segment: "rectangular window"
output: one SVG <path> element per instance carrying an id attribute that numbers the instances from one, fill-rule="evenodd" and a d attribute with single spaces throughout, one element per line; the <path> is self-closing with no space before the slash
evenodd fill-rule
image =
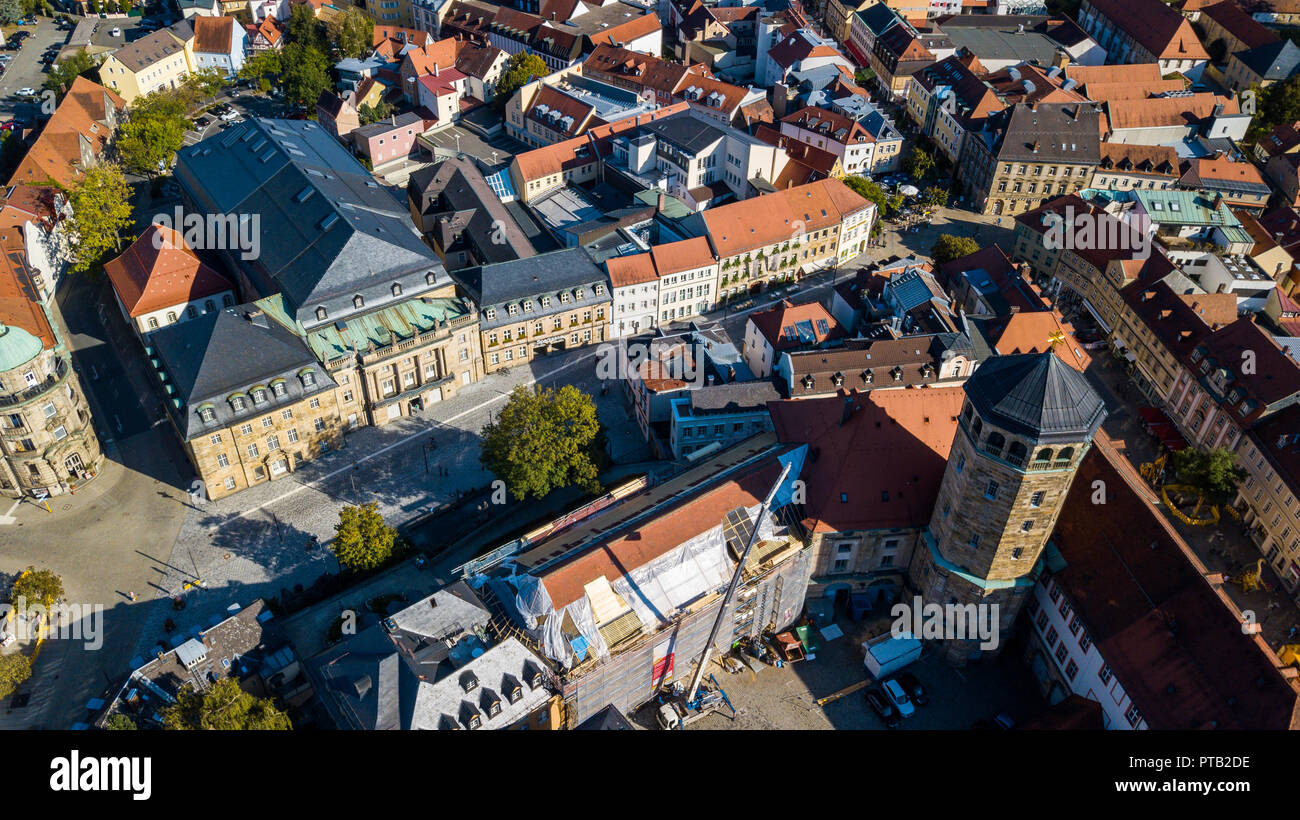
<path id="1" fill-rule="evenodd" d="M 1077 663 L 1072 658 L 1065 667 L 1065 675 L 1069 680 L 1073 681 L 1077 675 L 1078 669 Z"/>
<path id="2" fill-rule="evenodd" d="M 990 480 L 986 485 L 986 489 L 984 494 L 987 499 L 992 500 L 996 500 L 999 488 L 998 482 Z"/>
<path id="3" fill-rule="evenodd" d="M 259 454 L 258 446 L 255 442 L 251 444 L 247 445 L 247 453 L 250 458 L 257 458 Z"/>
<path id="4" fill-rule="evenodd" d="M 309 407 L 312 409 L 318 409 L 320 406 L 320 402 L 318 398 L 312 398 L 309 403 Z"/>
<path id="5" fill-rule="evenodd" d="M 1112 671 L 1108 664 L 1104 665 L 1099 673 L 1099 678 L 1103 684 L 1109 684 L 1112 677 Z"/>
<path id="6" fill-rule="evenodd" d="M 292 428 L 287 431 L 287 438 L 289 442 L 293 443 L 299 441 L 299 436 L 295 428 Z"/>
<path id="7" fill-rule="evenodd" d="M 222 438 L 220 434 L 213 434 L 210 438 L 210 443 L 214 445 L 218 445 L 222 443 Z"/>
<path id="8" fill-rule="evenodd" d="M 1046 612 L 1040 612 L 1035 622 L 1040 630 L 1041 631 L 1047 628 L 1049 618 Z"/>
<path id="9" fill-rule="evenodd" d="M 223 468 L 228 467 L 229 463 L 227 455 L 223 453 L 217 455 L 217 463 L 219 467 Z"/>
<path id="10" fill-rule="evenodd" d="M 1054 647 L 1058 638 L 1058 633 L 1055 627 L 1053 625 L 1049 630 L 1045 637 L 1046 642 L 1049 648 Z"/>
<path id="11" fill-rule="evenodd" d="M 288 420 L 292 418 L 293 414 L 291 409 L 286 409 L 281 412 L 281 420 Z"/>
<path id="12" fill-rule="evenodd" d="M 1040 507 L 1044 499 L 1045 495 L 1044 491 L 1035 491 L 1031 497 L 1030 506 L 1033 507 Z"/>
<path id="13" fill-rule="evenodd" d="M 273 419 L 269 416 L 262 419 L 261 422 L 263 428 L 269 428 L 273 426 Z"/>
<path id="14" fill-rule="evenodd" d="M 1131 727 L 1136 727 L 1142 720 L 1142 716 L 1140 711 L 1136 705 L 1131 705 L 1125 714 L 1125 718 Z"/>
<path id="15" fill-rule="evenodd" d="M 240 431 L 242 435 L 247 435 L 251 434 L 252 430 L 251 424 L 244 423 L 246 424 L 241 425 Z"/>
<path id="16" fill-rule="evenodd" d="M 1061 642 L 1057 648 L 1055 653 L 1055 657 L 1058 663 L 1064 663 L 1068 653 L 1068 648 L 1065 642 Z"/>
<path id="17" fill-rule="evenodd" d="M 236 485 L 236 480 L 232 477 L 226 477 L 224 484 L 225 488 L 229 490 L 233 490 Z"/>

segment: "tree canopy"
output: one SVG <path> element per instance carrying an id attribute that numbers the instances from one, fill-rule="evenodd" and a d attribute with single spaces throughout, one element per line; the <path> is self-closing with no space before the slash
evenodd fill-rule
<path id="1" fill-rule="evenodd" d="M 600 427 L 592 397 L 569 384 L 558 389 L 520 386 L 516 387 L 494 421 L 483 429 L 480 460 L 484 467 L 503 480 L 515 499 L 522 500 L 530 496 L 539 498 L 558 488 L 575 485 L 592 494 L 600 491 L 595 449 Z"/>
<path id="2" fill-rule="evenodd" d="M 287 39 L 292 43 L 313 48 L 318 51 L 324 53 L 328 52 L 329 46 L 326 28 L 316 16 L 310 4 L 295 4 L 291 9 L 289 18 L 286 25 L 286 31 Z"/>
<path id="3" fill-rule="evenodd" d="M 0 655 L 0 699 L 5 698 L 14 693 L 20 685 L 31 677 L 31 660 L 19 651 L 5 655 Z"/>
<path id="4" fill-rule="evenodd" d="M 917 145 L 903 162 L 904 170 L 919 181 L 928 176 L 935 169 L 935 160 L 932 153 Z"/>
<path id="5" fill-rule="evenodd" d="M 65 94 L 70 88 L 76 77 L 87 73 L 96 68 L 97 64 L 93 56 L 86 51 L 77 51 L 72 55 L 53 64 L 42 83 L 43 88 L 55 91 L 59 95 Z"/>
<path id="6" fill-rule="evenodd" d="M 877 221 L 873 229 L 873 234 L 879 232 L 880 226 L 879 219 L 890 215 L 898 210 L 902 203 L 902 197 L 898 195 L 890 196 L 879 184 L 862 176 L 853 175 L 844 178 L 843 182 L 856 193 L 874 203 L 877 209 Z"/>
<path id="7" fill-rule="evenodd" d="M 140 98 L 119 127 L 115 144 L 122 166 L 133 172 L 151 176 L 162 172 L 173 160 L 177 151 L 183 146 L 185 134 L 190 125 L 185 116 L 186 106 L 182 96 L 173 91 L 158 91 Z M 196 86 L 193 91 L 201 94 L 201 89 Z"/>
<path id="8" fill-rule="evenodd" d="M 377 503 L 371 502 L 362 506 L 344 506 L 339 513 L 339 523 L 335 525 L 335 535 L 332 548 L 341 566 L 353 571 L 361 571 L 381 566 L 391 558 L 396 550 L 397 531 L 387 524 L 377 509 Z"/>
<path id="9" fill-rule="evenodd" d="M 17 21 L 22 15 L 23 11 L 19 0 L 0 0 L 0 23 L 7 24 L 11 24 Z"/>
<path id="10" fill-rule="evenodd" d="M 364 126 L 389 117 L 393 112 L 392 106 L 381 99 L 373 106 L 367 104 L 363 104 L 359 107 L 358 112 L 360 124 Z"/>
<path id="11" fill-rule="evenodd" d="M 216 730 L 237 731 L 290 730 L 292 726 L 287 715 L 275 706 L 270 699 L 258 698 L 242 690 L 234 678 L 224 678 L 201 693 L 187 686 L 177 694 L 177 702 L 162 711 L 163 726 L 168 730 Z"/>
<path id="12" fill-rule="evenodd" d="M 279 77 L 282 70 L 281 51 L 276 49 L 268 49 L 257 53 L 249 57 L 238 72 L 239 78 L 256 82 L 261 92 L 269 91 L 272 85 L 270 77 Z"/>
<path id="13" fill-rule="evenodd" d="M 51 607 L 64 596 L 64 588 L 60 577 L 49 569 L 37 569 L 30 565 L 12 584 L 12 599 L 25 598 L 28 602 L 41 604 L 47 608 Z"/>
<path id="14" fill-rule="evenodd" d="M 1236 465 L 1236 453 L 1226 448 L 1219 448 L 1207 451 L 1189 448 L 1172 453 L 1172 465 L 1179 480 L 1195 488 L 1208 500 L 1219 504 L 1229 500 L 1235 492 L 1237 484 L 1246 477 L 1246 470 Z"/>
<path id="15" fill-rule="evenodd" d="M 335 51 L 340 58 L 359 58 L 369 53 L 372 48 L 374 25 L 374 20 L 357 7 L 348 7 L 343 13 L 333 16 L 326 26 L 328 37 L 333 44 Z"/>
<path id="16" fill-rule="evenodd" d="M 544 61 L 535 54 L 521 52 L 510 57 L 506 63 L 496 87 L 493 104 L 498 111 L 503 111 L 509 100 L 519 88 L 538 77 L 546 76 L 550 72 Z"/>
<path id="17" fill-rule="evenodd" d="M 958 236 L 947 234 L 941 234 L 936 240 L 931 250 L 931 257 L 935 264 L 941 264 L 976 252 L 981 249 L 977 241 L 970 237 Z"/>
<path id="18" fill-rule="evenodd" d="M 284 46 L 281 62 L 280 82 L 287 103 L 302 107 L 314 106 L 321 92 L 329 88 L 330 82 L 328 74 L 329 62 L 324 52 L 317 48 L 296 41 Z M 306 7 L 301 5 L 294 10 Z"/>
<path id="19" fill-rule="evenodd" d="M 132 223 L 131 190 L 120 167 L 111 163 L 100 163 L 86 170 L 82 178 L 70 194 L 73 234 L 75 238 L 74 256 L 70 269 L 74 272 L 85 272 L 100 262 L 105 254 L 120 247 L 121 231 Z"/>

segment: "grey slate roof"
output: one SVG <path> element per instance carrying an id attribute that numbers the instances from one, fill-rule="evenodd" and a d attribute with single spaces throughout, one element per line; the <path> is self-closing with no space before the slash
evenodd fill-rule
<path id="1" fill-rule="evenodd" d="M 1100 426 L 1106 414 L 1103 401 L 1083 375 L 1069 366 L 1053 353 L 996 356 L 987 359 L 966 382 L 964 388 L 973 407 L 986 424 L 994 425 L 1011 434 L 1039 444 L 1078 443 L 1089 440 Z"/>
<path id="2" fill-rule="evenodd" d="M 993 152 L 998 159 L 1040 163 L 1058 162 L 1097 165 L 1100 159 L 1099 111 L 1090 103 L 1038 103 L 1032 111 L 1027 104 L 1018 104 L 989 118 L 1000 131 L 1001 146 Z"/>
<path id="3" fill-rule="evenodd" d="M 692 156 L 708 147 L 718 140 L 729 136 L 754 145 L 766 145 L 740 130 L 724 126 L 694 110 L 688 110 L 639 125 L 639 132 L 653 134 L 658 138 L 674 144 Z"/>
<path id="4" fill-rule="evenodd" d="M 1300 47 L 1287 38 L 1279 41 L 1236 53 L 1235 57 L 1263 79 L 1277 81 L 1285 80 L 1296 74 L 1300 64 Z"/>
<path id="5" fill-rule="evenodd" d="M 113 55 L 134 73 L 154 64 L 167 57 L 184 51 L 184 46 L 176 40 L 172 33 L 165 28 L 119 48 Z M 178 29 L 176 36 L 186 38 L 185 29 Z M 192 27 L 187 35 L 192 37 Z"/>
<path id="6" fill-rule="evenodd" d="M 765 408 L 768 402 L 780 400 L 781 396 L 772 382 L 764 381 L 736 382 L 705 386 L 689 391 L 692 412 L 732 412 Z"/>
<path id="7" fill-rule="evenodd" d="M 175 174 L 189 207 L 206 214 L 260 215 L 260 256 L 244 261 L 237 250 L 226 252 L 227 262 L 246 273 L 261 297 L 280 291 L 296 317 L 307 329 L 450 284 L 444 267 L 418 234 L 404 201 L 377 181 L 322 127 L 311 121 L 252 119 L 179 151 Z M 362 296 L 364 308 L 354 308 L 354 297 Z M 326 308 L 326 320 L 317 319 L 317 308 Z M 401 285 L 401 295 L 393 295 L 393 284 Z"/>
<path id="8" fill-rule="evenodd" d="M 512 325 L 528 319 L 611 301 L 608 278 L 603 268 L 595 263 L 585 249 L 578 246 L 530 257 L 456 271 L 452 275 L 480 307 L 480 326 L 485 329 L 507 324 Z M 520 304 L 529 300 L 534 300 L 533 309 L 510 316 L 505 308 L 509 303 Z M 540 296 L 552 295 L 552 305 L 548 308 L 541 306 Z M 583 299 L 577 299 L 572 292 L 580 286 L 584 289 Z M 558 295 L 568 291 L 571 300 L 564 304 Z M 602 284 L 604 293 L 596 295 L 595 284 Z M 493 319 L 486 316 L 489 308 L 498 311 Z"/>
<path id="9" fill-rule="evenodd" d="M 487 264 L 535 256 L 534 248 L 509 211 L 485 179 L 472 160 L 452 157 L 436 165 L 420 169 L 411 174 L 408 183 L 408 199 L 420 213 L 422 226 L 437 239 L 444 251 L 465 241 L 472 245 L 476 256 Z"/>
<path id="10" fill-rule="evenodd" d="M 241 418 L 261 416 L 272 409 L 286 407 L 307 397 L 333 389 L 334 383 L 316 361 L 314 354 L 299 337 L 265 315 L 248 316 L 259 310 L 251 304 L 210 312 L 194 319 L 171 324 L 152 333 L 147 343 L 174 393 L 167 395 L 166 405 L 186 441 L 226 426 Z M 255 384 L 267 387 L 267 402 L 255 407 L 246 391 Z M 245 411 L 237 414 L 228 398 L 235 393 L 244 393 Z M 286 395 L 277 397 L 270 388 L 271 381 L 284 378 Z M 205 424 L 200 417 L 200 410 L 210 404 L 215 420 Z M 315 384 L 306 385 L 300 375 L 305 368 L 311 368 Z"/>
<path id="11" fill-rule="evenodd" d="M 321 653 L 309 662 L 322 703 L 340 729 L 399 730 L 447 728 L 448 719 L 461 723 L 466 703 L 477 709 L 484 729 L 507 725 L 545 703 L 551 694 L 544 685 L 535 689 L 528 684 L 532 672 L 547 672 L 544 663 L 514 638 L 490 647 L 483 641 L 490 614 L 466 583 L 459 581 L 407 607 L 386 620 Z M 501 698 L 501 714 L 489 717 L 482 697 L 490 693 Z M 524 697 L 511 705 L 505 691 L 512 684 L 519 684 Z M 471 671 L 479 684 L 471 693 L 462 689 L 462 676 Z"/>

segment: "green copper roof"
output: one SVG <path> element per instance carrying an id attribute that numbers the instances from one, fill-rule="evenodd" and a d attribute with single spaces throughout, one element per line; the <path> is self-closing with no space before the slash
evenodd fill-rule
<path id="1" fill-rule="evenodd" d="M 11 370 L 29 362 L 38 356 L 44 348 L 43 343 L 36 337 L 20 328 L 0 324 L 0 371 Z"/>

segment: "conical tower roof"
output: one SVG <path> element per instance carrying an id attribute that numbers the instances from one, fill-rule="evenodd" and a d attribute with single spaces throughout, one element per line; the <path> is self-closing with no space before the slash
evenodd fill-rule
<path id="1" fill-rule="evenodd" d="M 985 361 L 965 384 L 965 390 L 975 410 L 986 423 L 1039 444 L 1088 441 L 1100 426 L 1106 414 L 1103 400 L 1080 372 L 1069 366 L 1053 353 L 1044 353 L 996 356 Z"/>

